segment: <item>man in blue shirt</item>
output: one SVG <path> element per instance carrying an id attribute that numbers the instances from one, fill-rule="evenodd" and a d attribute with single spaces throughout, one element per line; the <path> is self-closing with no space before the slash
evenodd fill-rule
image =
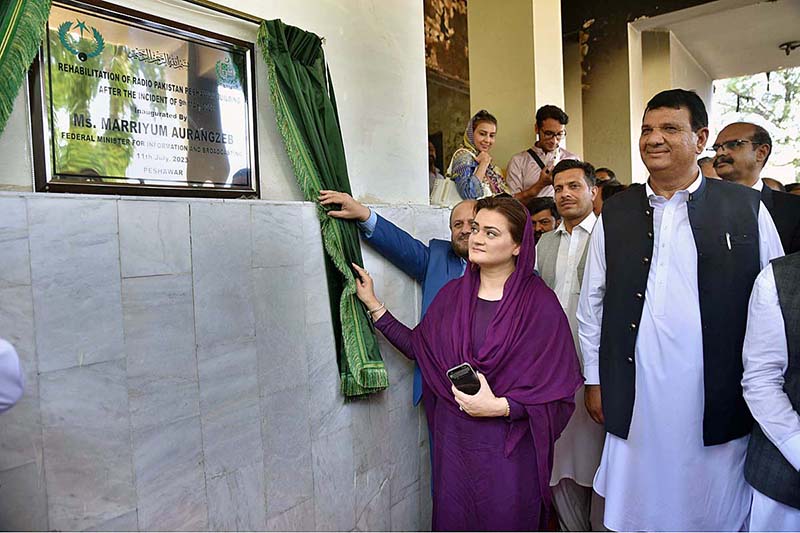
<path id="1" fill-rule="evenodd" d="M 346 193 L 326 190 L 321 190 L 319 198 L 320 204 L 324 206 L 341 206 L 337 209 L 328 211 L 328 215 L 337 218 L 356 220 L 363 237 L 372 247 L 392 263 L 421 284 L 423 297 L 422 301 L 421 316 L 425 315 L 428 307 L 438 292 L 447 282 L 462 276 L 465 270 L 468 256 L 468 239 L 471 232 L 471 225 L 474 218 L 475 200 L 463 200 L 452 209 L 450 219 L 451 240 L 431 239 L 427 246 L 356 200 Z M 422 378 L 418 367 L 415 367 L 413 401 L 416 406 L 422 397 Z"/>

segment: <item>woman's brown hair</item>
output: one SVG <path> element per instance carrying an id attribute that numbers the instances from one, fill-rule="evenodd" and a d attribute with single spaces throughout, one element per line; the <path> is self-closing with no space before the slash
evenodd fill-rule
<path id="1" fill-rule="evenodd" d="M 511 197 L 492 196 L 477 200 L 476 213 L 482 209 L 492 210 L 502 214 L 509 224 L 510 231 L 512 238 L 516 244 L 521 244 L 523 237 L 526 224 L 530 223 L 529 215 L 525 207 L 517 200 Z"/>

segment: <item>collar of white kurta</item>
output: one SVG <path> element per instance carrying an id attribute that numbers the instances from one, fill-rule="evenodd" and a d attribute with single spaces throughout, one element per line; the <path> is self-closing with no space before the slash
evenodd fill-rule
<path id="1" fill-rule="evenodd" d="M 577 228 L 583 229 L 587 234 L 591 234 L 592 231 L 597 220 L 597 216 L 591 211 L 588 216 L 579 224 L 573 228 L 573 232 Z M 558 233 L 568 234 L 570 233 L 566 230 L 564 221 L 562 221 L 556 229 L 555 232 Z"/>
<path id="2" fill-rule="evenodd" d="M 762 179 L 758 178 L 756 182 L 752 185 L 751 184 L 751 188 L 760 192 L 762 192 L 763 188 L 765 185 Z"/>
<path id="3" fill-rule="evenodd" d="M 676 191 L 676 193 L 685 193 L 687 197 L 698 190 L 702 182 L 703 177 L 698 166 L 695 171 L 697 175 L 694 181 L 685 189 L 681 191 Z M 645 184 L 646 192 L 648 199 L 663 197 L 655 193 L 651 187 L 648 179 Z"/>

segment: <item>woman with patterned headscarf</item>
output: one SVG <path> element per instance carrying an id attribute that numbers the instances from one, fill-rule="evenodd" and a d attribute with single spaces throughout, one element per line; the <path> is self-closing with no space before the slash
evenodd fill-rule
<path id="1" fill-rule="evenodd" d="M 497 128 L 497 119 L 486 110 L 480 110 L 471 119 L 466 129 L 462 146 L 454 153 L 447 171 L 447 177 L 455 181 L 461 197 L 465 199 L 476 199 L 501 193 L 509 192 L 499 168 L 493 164 L 489 152 L 494 144 Z"/>

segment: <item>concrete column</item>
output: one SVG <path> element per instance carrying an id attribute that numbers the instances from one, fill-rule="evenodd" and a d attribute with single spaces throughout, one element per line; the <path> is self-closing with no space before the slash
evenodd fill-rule
<path id="1" fill-rule="evenodd" d="M 568 134 L 566 141 L 566 149 L 583 157 L 583 115 L 582 92 L 582 71 L 580 46 L 577 40 L 565 40 L 563 44 L 564 92 L 564 110 L 569 115 Z"/>
<path id="2" fill-rule="evenodd" d="M 473 113 L 480 109 L 487 109 L 498 118 L 498 138 L 492 154 L 497 164 L 504 168 L 512 155 L 530 146 L 534 140 L 533 126 L 536 108 L 547 103 L 564 107 L 564 79 L 562 59 L 561 14 L 560 0 L 470 0 L 468 12 L 470 82 L 470 102 Z"/>

